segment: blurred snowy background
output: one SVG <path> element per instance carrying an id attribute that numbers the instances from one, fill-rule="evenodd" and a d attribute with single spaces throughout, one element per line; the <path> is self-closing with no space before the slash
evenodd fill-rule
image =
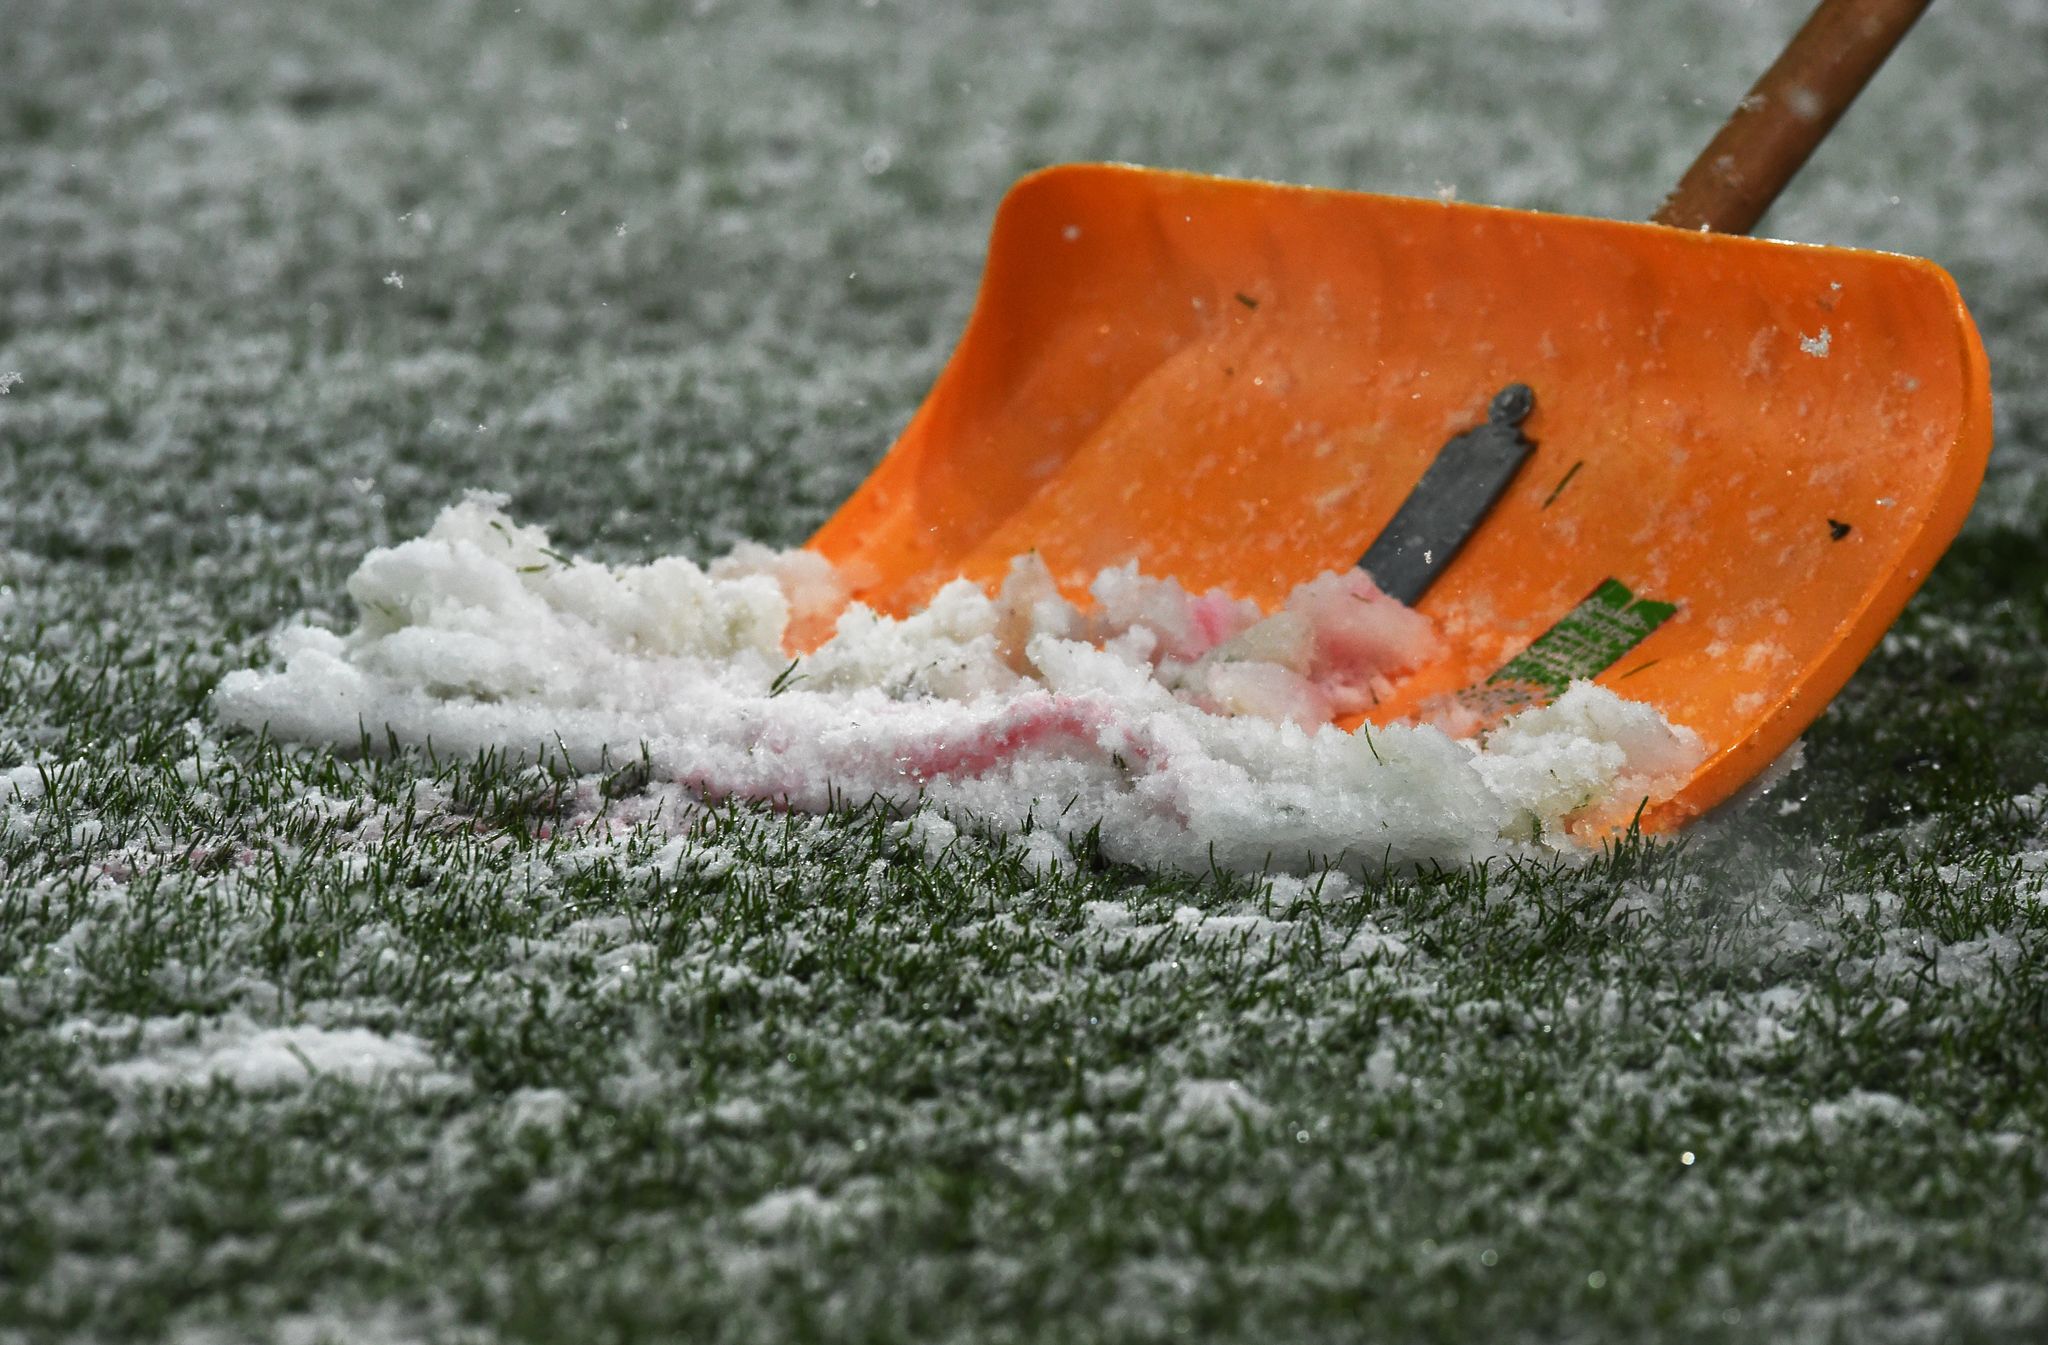
<path id="1" fill-rule="evenodd" d="M 1098 158 L 1619 217 L 1645 216 L 1801 17 L 1804 1 L 1363 0 L 1054 0 L 1043 4 L 756 0 L 274 5 L 178 0 L 0 0 L 0 370 L 21 375 L 1 414 L 0 518 L 16 546 L 47 556 L 131 558 L 173 585 L 254 548 L 290 562 L 321 597 L 365 546 L 415 533 L 460 486 L 499 487 L 566 543 L 620 556 L 802 538 L 880 454 L 943 360 L 971 302 L 989 213 L 1011 179 L 1049 161 Z M 1771 235 L 1924 254 L 1953 269 L 1984 327 L 1997 378 L 2001 430 L 1987 510 L 2014 517 L 2048 456 L 2048 6 L 2036 0 L 1937 5 L 1764 224 Z"/>

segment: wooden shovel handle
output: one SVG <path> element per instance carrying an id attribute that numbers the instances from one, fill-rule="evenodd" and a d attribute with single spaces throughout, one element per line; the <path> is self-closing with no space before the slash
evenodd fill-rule
<path id="1" fill-rule="evenodd" d="M 1932 0 L 1823 0 L 1772 66 L 1765 72 L 1652 217 L 1654 222 L 1687 229 L 1747 234 Z"/>

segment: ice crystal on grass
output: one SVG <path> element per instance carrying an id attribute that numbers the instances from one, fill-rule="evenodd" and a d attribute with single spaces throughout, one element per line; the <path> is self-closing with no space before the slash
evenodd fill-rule
<path id="1" fill-rule="evenodd" d="M 1269 1118 L 1272 1109 L 1235 1080 L 1187 1079 L 1175 1086 L 1171 1103 L 1162 1120 L 1162 1126 L 1169 1132 L 1211 1131 L 1261 1123 Z"/>

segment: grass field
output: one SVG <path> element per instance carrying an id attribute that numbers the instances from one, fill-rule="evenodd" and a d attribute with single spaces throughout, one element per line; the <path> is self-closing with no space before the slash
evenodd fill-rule
<path id="1" fill-rule="evenodd" d="M 1666 845 L 1626 844 L 1583 866 L 1522 864 L 1382 881 L 1162 877 L 870 809 L 817 818 L 690 803 L 628 762 L 558 766 L 282 745 L 218 726 L 208 693 L 303 611 L 349 623 L 342 582 L 366 549 L 413 536 L 466 487 L 495 488 L 566 546 L 616 561 L 802 539 L 876 460 L 943 360 L 970 303 L 989 211 L 1008 180 L 1042 162 L 1100 157 L 1609 215 L 1644 215 L 1798 18 L 1801 2 L 1049 0 L 1046 4 L 769 0 L 250 3 L 0 0 L 0 1341 L 935 1340 L 2039 1340 L 2048 1324 L 2048 277 L 2048 3 L 1938 5 L 1766 224 L 1778 236 L 1915 251 L 1953 269 L 1983 326 L 1999 395 L 1998 443 L 1981 507 L 1908 615 L 1806 740 L 1805 769 Z"/>

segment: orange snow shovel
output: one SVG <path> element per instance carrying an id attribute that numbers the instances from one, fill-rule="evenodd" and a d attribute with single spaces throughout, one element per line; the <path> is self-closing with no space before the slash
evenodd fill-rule
<path id="1" fill-rule="evenodd" d="M 1018 182 L 999 207 L 980 299 L 955 355 L 889 455 L 810 543 L 849 571 L 864 602 L 901 612 L 958 574 L 992 584 L 1015 555 L 1035 549 L 1076 592 L 1099 569 L 1135 560 L 1144 571 L 1277 604 L 1300 581 L 1359 562 L 1435 620 L 1450 650 L 1370 713 L 1384 724 L 1455 696 L 1479 710 L 1543 699 L 1588 676 L 1700 733 L 1709 755 L 1687 786 L 1641 819 L 1664 830 L 1724 800 L 1788 748 L 1865 658 L 1961 526 L 1984 470 L 1992 426 L 1987 360 L 1951 277 L 1916 257 L 1742 238 L 1929 0 L 1825 0 L 1648 224 L 1627 223 L 1103 165 L 1054 166 Z"/>

